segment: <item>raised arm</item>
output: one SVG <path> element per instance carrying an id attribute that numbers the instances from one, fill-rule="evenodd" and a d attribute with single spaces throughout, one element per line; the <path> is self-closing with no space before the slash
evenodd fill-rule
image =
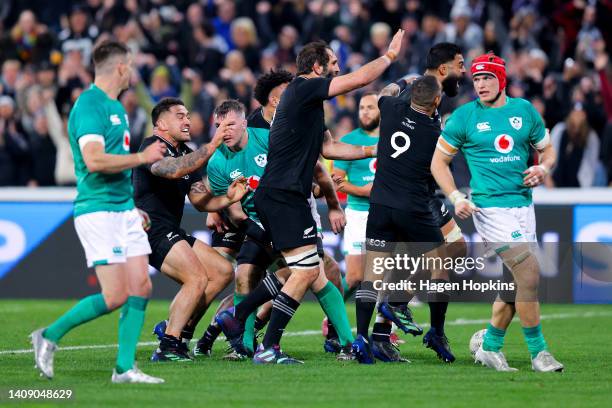
<path id="1" fill-rule="evenodd" d="M 324 131 L 324 137 L 321 154 L 327 159 L 332 160 L 354 160 L 372 157 L 375 157 L 377 152 L 376 146 L 364 146 L 348 144 L 337 141 L 334 140 L 329 130 Z"/>
<path id="2" fill-rule="evenodd" d="M 223 137 L 229 129 L 234 123 L 228 120 L 224 120 L 217 129 L 210 143 L 203 145 L 196 151 L 180 157 L 166 157 L 152 165 L 151 170 L 152 174 L 161 177 L 171 179 L 178 179 L 200 168 L 205 165 L 223 141 Z"/>
<path id="3" fill-rule="evenodd" d="M 353 72 L 348 74 L 336 77 L 331 82 L 329 88 L 329 96 L 331 97 L 349 92 L 355 89 L 360 88 L 376 80 L 391 64 L 397 57 L 401 51 L 402 41 L 404 31 L 400 28 L 392 39 L 386 54 L 372 61 Z"/>

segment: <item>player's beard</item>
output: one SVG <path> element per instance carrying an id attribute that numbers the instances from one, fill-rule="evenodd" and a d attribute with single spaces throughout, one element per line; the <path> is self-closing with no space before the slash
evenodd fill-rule
<path id="1" fill-rule="evenodd" d="M 458 86 L 461 78 L 452 74 L 449 74 L 442 82 L 442 87 L 443 91 L 447 96 L 452 97 L 456 96 L 458 93 Z"/>
<path id="2" fill-rule="evenodd" d="M 379 126 L 380 122 L 380 115 L 378 116 L 367 123 L 364 123 L 360 118 L 359 123 L 361 128 L 366 131 L 371 131 L 375 129 Z"/>

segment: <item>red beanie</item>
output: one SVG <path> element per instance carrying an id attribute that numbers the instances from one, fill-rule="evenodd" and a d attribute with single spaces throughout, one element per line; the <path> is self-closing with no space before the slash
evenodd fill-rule
<path id="1" fill-rule="evenodd" d="M 472 61 L 471 70 L 472 77 L 473 76 L 484 73 L 493 75 L 498 79 L 500 88 L 499 89 L 500 93 L 506 86 L 506 76 L 505 61 L 501 58 L 492 53 L 488 53 L 477 57 Z"/>

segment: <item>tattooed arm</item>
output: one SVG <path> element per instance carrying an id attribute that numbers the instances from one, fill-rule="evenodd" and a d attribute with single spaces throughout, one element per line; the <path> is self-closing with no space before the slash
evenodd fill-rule
<path id="1" fill-rule="evenodd" d="M 151 171 L 154 175 L 170 179 L 178 179 L 200 168 L 206 164 L 215 151 L 222 144 L 224 135 L 232 130 L 233 122 L 227 119 L 220 123 L 210 143 L 203 145 L 197 150 L 184 156 L 175 158 L 171 157 L 166 157 L 159 161 L 154 163 L 151 167 Z"/>
<path id="2" fill-rule="evenodd" d="M 215 211 L 219 211 L 227 207 L 236 202 L 240 201 L 247 192 L 246 179 L 240 178 L 235 180 L 229 187 L 226 195 L 214 196 L 203 180 L 192 184 L 188 197 L 190 201 L 197 210 L 210 212 Z"/>
<path id="3" fill-rule="evenodd" d="M 383 96 L 398 96 L 401 90 L 399 85 L 395 83 L 390 83 L 381 90 L 378 96 L 380 97 Z"/>
<path id="4" fill-rule="evenodd" d="M 200 168 L 206 164 L 216 149 L 216 146 L 212 142 L 201 147 L 195 151 L 180 157 L 166 157 L 161 160 L 154 163 L 151 167 L 151 173 L 157 176 L 170 179 L 178 179 Z"/>

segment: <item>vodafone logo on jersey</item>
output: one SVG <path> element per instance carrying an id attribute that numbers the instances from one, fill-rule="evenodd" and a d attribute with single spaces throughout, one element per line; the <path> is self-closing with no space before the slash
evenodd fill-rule
<path id="1" fill-rule="evenodd" d="M 514 142 L 513 138 L 509 135 L 505 134 L 501 134 L 496 137 L 494 141 L 494 146 L 497 151 L 504 154 L 508 153 L 512 151 L 514 146 Z"/>
<path id="2" fill-rule="evenodd" d="M 253 175 L 247 179 L 247 184 L 250 189 L 254 191 L 255 190 L 256 190 L 259 184 L 260 178 L 259 176 Z"/>
<path id="3" fill-rule="evenodd" d="M 376 158 L 372 158 L 369 163 L 369 170 L 373 173 L 377 172 L 376 171 L 377 165 L 377 160 Z"/>
<path id="4" fill-rule="evenodd" d="M 125 151 L 129 151 L 130 149 L 130 134 L 128 130 L 125 130 L 123 136 L 123 148 Z"/>

